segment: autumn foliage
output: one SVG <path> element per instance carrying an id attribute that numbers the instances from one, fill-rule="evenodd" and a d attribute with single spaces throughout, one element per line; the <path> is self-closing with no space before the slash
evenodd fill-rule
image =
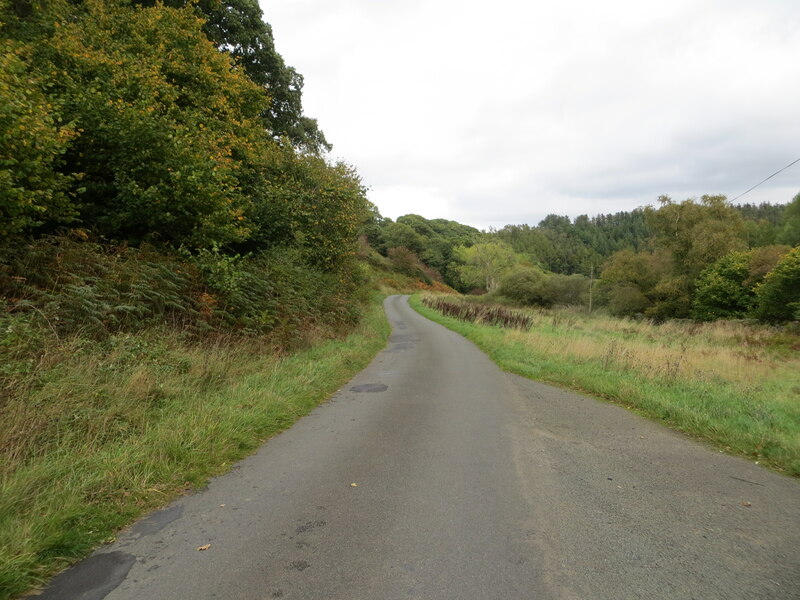
<path id="1" fill-rule="evenodd" d="M 95 334 L 166 319 L 188 324 L 256 333 L 297 330 L 297 319 L 338 326 L 356 319 L 363 280 L 353 259 L 359 228 L 373 210 L 357 172 L 345 163 L 333 163 L 317 152 L 329 146 L 313 121 L 303 115 L 300 100 L 301 76 L 285 65 L 271 44 L 271 31 L 255 2 L 137 2 L 130 0 L 0 1 L 0 247 L 2 258 L 0 289 L 14 315 L 29 313 L 31 318 L 56 317 L 59 328 L 70 326 Z M 166 312 L 136 294 L 169 299 Z"/>
<path id="2" fill-rule="evenodd" d="M 355 233 L 369 206 L 359 179 L 353 169 L 298 150 L 264 123 L 273 105 L 269 88 L 254 81 L 232 55 L 222 50 L 206 36 L 204 16 L 190 3 L 174 8 L 159 3 L 147 7 L 123 0 L 86 0 L 80 3 L 53 0 L 45 9 L 25 10 L 26 2 L 4 3 L 0 12 L 3 52 L 0 86 L 0 186 L 6 191 L 0 198 L 3 236 L 44 234 L 65 226 L 87 229 L 108 239 L 198 249 L 216 245 L 227 250 L 255 252 L 278 246 L 301 247 L 311 263 L 330 267 L 342 262 L 354 249 Z"/>

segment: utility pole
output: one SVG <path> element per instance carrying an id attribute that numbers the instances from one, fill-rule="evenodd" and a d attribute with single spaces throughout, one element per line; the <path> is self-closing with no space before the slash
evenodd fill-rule
<path id="1" fill-rule="evenodd" d="M 589 301 L 589 312 L 591 315 L 593 303 L 593 294 L 592 296 L 593 288 L 593 281 L 594 265 L 592 264 L 590 268 L 590 278 Z"/>

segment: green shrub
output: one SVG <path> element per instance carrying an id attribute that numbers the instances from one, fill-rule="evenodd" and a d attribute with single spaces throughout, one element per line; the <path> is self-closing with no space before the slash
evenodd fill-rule
<path id="1" fill-rule="evenodd" d="M 743 252 L 733 252 L 720 259 L 701 273 L 696 283 L 696 289 L 692 309 L 692 317 L 699 320 L 709 321 L 718 319 L 741 318 L 748 314 L 752 309 L 755 299 L 754 289 L 746 284 L 749 274 L 749 253 Z"/>
<path id="2" fill-rule="evenodd" d="M 547 277 L 545 283 L 545 287 L 547 291 L 547 295 L 552 298 L 554 304 L 568 306 L 579 306 L 588 304 L 588 296 L 590 281 L 586 276 L 578 274 L 569 275 L 557 274 L 552 274 Z"/>
<path id="3" fill-rule="evenodd" d="M 786 254 L 775 267 L 772 271 L 767 274 L 762 282 L 756 289 L 756 300 L 757 304 L 755 314 L 759 319 L 769 322 L 800 320 L 800 245 Z"/>
<path id="4" fill-rule="evenodd" d="M 695 284 L 695 293 L 693 301 L 692 318 L 708 321 L 718 319 L 742 318 L 751 313 L 757 302 L 755 289 L 769 272 L 773 270 L 791 247 L 781 245 L 772 245 L 752 249 L 746 252 L 733 252 L 723 257 L 703 271 Z"/>
<path id="5" fill-rule="evenodd" d="M 519 303 L 529 305 L 550 306 L 554 303 L 555 297 L 552 289 L 548 284 L 548 277 L 542 270 L 534 267 L 526 267 L 512 271 L 501 280 L 498 293 Z"/>
<path id="6" fill-rule="evenodd" d="M 63 237 L 48 237 L 15 247 L 0 247 L 0 293 L 13 315 L 25 315 L 28 320 L 61 335 L 77 334 L 94 339 L 102 339 L 115 332 L 134 331 L 146 326 L 164 324 L 178 327 L 194 334 L 210 331 L 231 331 L 245 335 L 273 334 L 281 343 L 303 338 L 297 333 L 304 328 L 327 327 L 338 328 L 356 323 L 361 313 L 367 277 L 356 261 L 343 262 L 335 272 L 309 264 L 301 248 L 279 248 L 253 255 L 227 255 L 215 248 L 181 255 L 159 254 L 149 247 L 137 248 L 84 241 Z"/>
<path id="7" fill-rule="evenodd" d="M 618 282 L 604 287 L 603 291 L 610 313 L 616 316 L 631 316 L 643 313 L 650 305 L 650 300 L 640 291 L 639 287 L 632 283 Z"/>

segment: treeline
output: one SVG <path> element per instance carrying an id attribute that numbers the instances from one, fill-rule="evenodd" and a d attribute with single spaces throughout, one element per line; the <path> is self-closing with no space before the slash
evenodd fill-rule
<path id="1" fill-rule="evenodd" d="M 781 212 L 780 218 L 754 220 L 743 216 L 754 212 L 752 207 L 734 208 L 721 196 L 704 196 L 698 201 L 675 202 L 665 196 L 659 199 L 660 207 L 645 210 L 651 232 L 647 248 L 639 251 L 625 250 L 615 253 L 603 265 L 598 289 L 612 313 L 620 315 L 642 314 L 654 318 L 691 318 L 706 320 L 754 316 L 766 321 L 784 321 L 800 319 L 800 193 Z M 776 214 L 772 208 L 765 206 L 755 214 Z"/>
<path id="2" fill-rule="evenodd" d="M 460 262 L 456 254 L 460 248 L 472 246 L 486 236 L 478 229 L 449 220 L 441 219 L 427 219 L 419 215 L 411 214 L 399 217 L 396 222 L 375 213 L 372 220 L 363 230 L 364 236 L 370 246 L 388 258 L 392 268 L 407 275 L 419 278 L 427 282 L 439 280 L 456 289 L 464 288 L 458 271 Z"/>
<path id="3" fill-rule="evenodd" d="M 183 313 L 212 326 L 228 324 L 243 330 L 268 331 L 280 323 L 311 313 L 329 321 L 352 320 L 354 310 L 329 310 L 354 302 L 362 275 L 353 259 L 358 231 L 374 211 L 356 172 L 346 164 L 328 162 L 321 153 L 331 147 L 313 119 L 304 115 L 301 101 L 303 80 L 276 52 L 270 26 L 264 22 L 257 0 L 0 0 L 0 235 L 3 247 L 0 289 L 14 313 L 44 311 L 46 296 L 58 288 L 106 324 L 135 322 L 134 314 L 163 318 L 163 311 L 134 302 L 123 272 L 109 283 L 99 274 L 115 272 L 115 266 L 80 269 L 56 276 L 65 246 L 74 254 L 79 240 L 90 240 L 81 248 L 94 255 L 83 262 L 105 266 L 111 254 L 137 278 L 166 285 L 150 294 L 169 296 L 167 288 L 185 284 L 149 275 L 153 263 L 191 282 L 190 304 Z M 138 260 L 153 253 L 148 248 L 158 250 L 159 260 Z"/>
<path id="4" fill-rule="evenodd" d="M 709 196 L 677 202 L 667 197 L 658 198 L 658 204 L 628 212 L 571 219 L 565 216 L 549 215 L 536 226 L 511 224 L 497 231 L 482 232 L 450 221 L 429 221 L 415 214 L 373 223 L 368 239 L 392 260 L 436 278 L 461 291 L 486 292 L 523 304 L 544 306 L 573 305 L 603 306 L 619 316 L 641 315 L 657 319 L 678 318 L 712 319 L 754 317 L 767 321 L 797 320 L 800 307 L 800 273 L 796 268 L 800 230 L 800 194 L 788 205 L 732 205 L 722 196 Z"/>
<path id="5" fill-rule="evenodd" d="M 395 221 L 377 216 L 366 230 L 368 240 L 371 245 L 385 255 L 401 255 L 406 259 L 408 249 L 414 256 L 406 262 L 418 259 L 426 266 L 435 270 L 434 277 L 439 277 L 453 288 L 465 291 L 482 285 L 481 280 L 464 276 L 465 250 L 478 243 L 500 242 L 516 254 L 550 272 L 566 275 L 583 273 L 587 275 L 615 251 L 625 248 L 642 248 L 647 243 L 648 231 L 643 210 L 591 217 L 582 214 L 573 222 L 567 216 L 549 215 L 536 226 L 526 225 L 509 225 L 497 231 L 482 232 L 475 228 L 443 219 L 428 219 L 412 214 L 401 216 Z"/>

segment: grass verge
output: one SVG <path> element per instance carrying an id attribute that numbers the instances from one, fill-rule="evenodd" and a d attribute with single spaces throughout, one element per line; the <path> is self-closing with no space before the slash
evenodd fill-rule
<path id="1" fill-rule="evenodd" d="M 346 338 L 318 341 L 309 348 L 284 357 L 264 350 L 255 340 L 223 339 L 201 346 L 184 342 L 176 332 L 159 330 L 113 336 L 99 345 L 76 338 L 64 341 L 41 358 L 28 391 L 0 403 L 0 598 L 5 600 L 23 593 L 85 554 L 139 516 L 229 468 L 230 464 L 252 452 L 266 439 L 293 424 L 364 367 L 385 344 L 390 330 L 377 297 L 360 325 Z"/>
<path id="2" fill-rule="evenodd" d="M 669 426 L 708 441 L 729 452 L 742 455 L 793 476 L 800 476 L 800 358 L 795 347 L 800 341 L 764 327 L 735 323 L 702 324 L 688 323 L 657 324 L 558 311 L 530 311 L 534 326 L 527 332 L 449 318 L 423 304 L 419 296 L 413 296 L 410 305 L 421 314 L 465 336 L 481 348 L 504 370 L 543 382 L 583 392 L 618 403 Z"/>

